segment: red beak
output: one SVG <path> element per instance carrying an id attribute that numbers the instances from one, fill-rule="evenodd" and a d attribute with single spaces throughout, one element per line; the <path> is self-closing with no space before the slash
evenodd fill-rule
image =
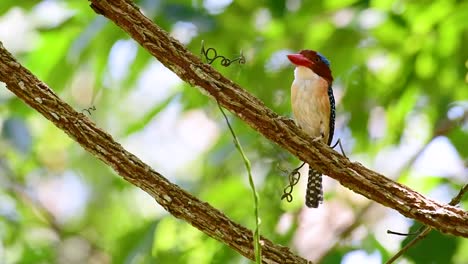
<path id="1" fill-rule="evenodd" d="M 313 64 L 313 62 L 301 54 L 291 54 L 286 56 L 288 57 L 288 58 L 291 62 L 292 63 L 297 66 L 311 67 Z"/>

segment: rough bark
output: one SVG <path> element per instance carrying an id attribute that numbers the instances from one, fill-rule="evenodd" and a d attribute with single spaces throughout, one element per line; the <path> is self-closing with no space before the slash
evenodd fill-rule
<path id="1" fill-rule="evenodd" d="M 151 195 L 166 210 L 176 217 L 184 220 L 208 235 L 226 244 L 246 257 L 254 260 L 252 231 L 231 220 L 222 213 L 208 204 L 198 199 L 169 181 L 138 158 L 127 151 L 108 134 L 99 128 L 85 115 L 76 111 L 72 107 L 61 100 L 51 89 L 15 60 L 0 42 L 0 81 L 4 82 L 9 90 L 30 106 L 52 122 L 77 142 L 85 149 L 111 167 L 126 180 Z M 261 237 L 263 263 L 308 263 L 306 260 L 292 253 L 289 248 L 274 244 L 270 240 Z"/>
<path id="2" fill-rule="evenodd" d="M 200 60 L 139 12 L 132 2 L 121 0 L 92 0 L 92 8 L 114 21 L 159 60 L 191 85 L 199 87 L 226 108 L 238 116 L 257 131 L 303 160 L 313 165 L 318 169 L 352 190 L 395 210 L 406 216 L 417 220 L 440 231 L 461 236 L 468 237 L 468 213 L 458 208 L 435 202 L 414 191 L 339 155 L 327 146 L 308 137 L 292 123 L 280 117 L 269 109 L 260 101 Z M 170 182 L 123 148 L 108 134 L 100 129 L 84 115 L 75 111 L 54 94 L 52 90 L 21 65 L 0 44 L 0 81 L 6 83 L 9 90 L 56 125 L 88 151 L 110 166 L 126 180 L 147 192 L 171 214 L 188 222 L 210 236 L 228 245 L 246 257 L 253 259 L 252 232 L 229 219 L 223 214 L 206 203 L 199 200 Z M 306 263 L 307 261 L 293 254 L 286 248 L 272 243 L 262 237 L 262 255 L 265 263 Z"/>
<path id="3" fill-rule="evenodd" d="M 468 212 L 456 207 L 442 204 L 427 198 L 405 186 L 395 182 L 378 173 L 368 169 L 356 162 L 350 161 L 319 141 L 314 141 L 291 122 L 279 116 L 268 108 L 258 99 L 239 86 L 223 76 L 209 65 L 204 63 L 176 40 L 171 37 L 162 29 L 142 14 L 131 0 L 91 0 L 91 6 L 96 12 L 105 16 L 120 27 L 163 64 L 174 72 L 186 82 L 201 89 L 203 93 L 212 97 L 224 107 L 236 115 L 264 136 L 276 143 L 302 160 L 310 164 L 323 173 L 337 180 L 343 185 L 356 192 L 385 206 L 395 209 L 403 215 L 421 222 L 445 233 L 468 237 Z"/>

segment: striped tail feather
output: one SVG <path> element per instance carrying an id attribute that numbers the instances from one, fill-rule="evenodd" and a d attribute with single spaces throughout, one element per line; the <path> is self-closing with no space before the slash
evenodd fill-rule
<path id="1" fill-rule="evenodd" d="M 305 202 L 307 207 L 312 208 L 316 208 L 320 205 L 319 204 L 323 202 L 322 178 L 322 174 L 317 171 L 309 166 L 308 181 L 307 183 L 306 196 Z"/>

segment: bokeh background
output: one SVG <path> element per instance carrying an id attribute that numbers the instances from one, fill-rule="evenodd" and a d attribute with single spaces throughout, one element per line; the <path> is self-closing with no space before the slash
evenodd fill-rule
<path id="1" fill-rule="evenodd" d="M 240 0 L 142 0 L 136 2 L 146 15 L 198 55 L 203 42 L 228 58 L 236 58 L 242 52 L 247 62 L 242 65 L 235 63 L 225 69 L 217 60 L 213 66 L 256 96 L 281 115 L 290 116 L 289 91 L 294 71 L 284 55 L 306 48 L 320 51 L 331 61 L 337 105 L 337 125 L 335 137 L 341 139 L 347 156 L 440 202 L 448 202 L 468 180 L 468 1 L 442 0 L 435 1 L 389 0 L 329 0 L 317 1 L 283 0 L 252 1 Z M 250 228 L 254 227 L 253 201 L 245 169 L 216 103 L 182 81 L 152 57 L 116 26 L 90 9 L 87 1 L 65 0 L 59 1 L 1 0 L 0 5 L 0 41 L 28 68 L 77 110 L 86 114 L 124 146 L 170 180 L 221 210 L 232 219 Z M 249 263 L 234 251 L 167 213 L 144 192 L 124 181 L 109 168 L 86 152 L 57 128 L 10 93 L 0 84 L 0 263 Z M 411 238 L 387 234 L 387 230 L 406 232 L 415 231 L 420 225 L 343 187 L 329 177 L 325 179 L 325 203 L 317 210 L 304 209 L 304 179 L 296 186 L 292 204 L 279 200 L 288 181 L 286 173 L 301 163 L 296 159 L 231 115 L 229 119 L 251 162 L 260 200 L 261 234 L 275 242 L 289 247 L 300 256 L 323 263 L 381 263 L 398 251 Z M 468 240 L 433 232 L 401 258 L 398 263 L 468 263 Z M 467 209 L 468 201 L 465 197 L 460 206 Z"/>

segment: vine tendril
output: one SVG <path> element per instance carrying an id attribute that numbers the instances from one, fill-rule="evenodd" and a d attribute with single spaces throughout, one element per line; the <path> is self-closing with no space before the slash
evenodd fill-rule
<path id="1" fill-rule="evenodd" d="M 84 112 L 87 112 L 91 117 L 92 113 L 91 111 L 95 111 L 96 109 L 96 108 L 94 105 L 90 107 L 85 109 L 82 109 L 81 111 L 84 115 Z"/>
<path id="2" fill-rule="evenodd" d="M 237 62 L 240 64 L 245 64 L 246 61 L 242 51 L 242 49 L 238 58 L 232 59 L 226 58 L 225 56 L 217 54 L 217 50 L 215 48 L 211 48 L 205 49 L 204 42 L 202 39 L 201 52 L 202 56 L 203 55 L 205 59 L 208 64 L 211 64 L 216 60 L 220 58 L 221 60 L 221 65 L 225 67 L 229 67 L 232 63 Z"/>
<path id="3" fill-rule="evenodd" d="M 293 198 L 292 194 L 293 190 L 293 187 L 298 184 L 301 175 L 299 171 L 305 164 L 305 162 L 303 162 L 300 166 L 291 171 L 288 175 L 289 184 L 285 187 L 283 191 L 283 195 L 281 196 L 281 200 L 286 199 L 287 202 L 292 202 Z"/>

